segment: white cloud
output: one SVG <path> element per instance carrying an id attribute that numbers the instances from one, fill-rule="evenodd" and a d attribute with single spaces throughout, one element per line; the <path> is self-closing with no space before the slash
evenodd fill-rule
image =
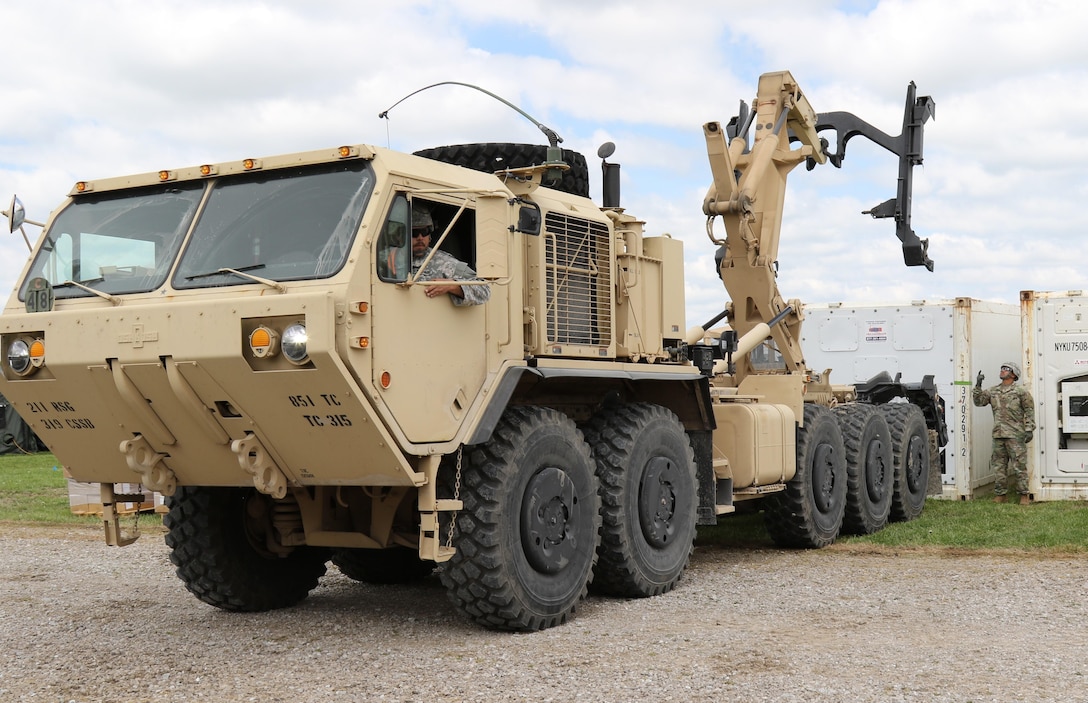
<path id="1" fill-rule="evenodd" d="M 78 4 L 49 0 L 27 3 L 0 0 L 5 13 L 7 68 L 0 77 L 0 203 L 18 191 L 32 219 L 44 220 L 76 180 L 363 141 L 405 150 L 470 141 L 543 141 L 539 130 L 505 106 L 470 89 L 447 85 L 412 96 L 381 121 L 376 114 L 421 87 L 448 80 L 476 84 L 515 103 L 564 137 L 564 146 L 585 152 L 596 175 L 595 149 L 604 140 L 616 141 L 627 211 L 645 220 L 650 234 L 668 232 L 686 242 L 688 324 L 702 322 L 722 308 L 726 295 L 712 268 L 714 248 L 705 235 L 701 204 L 710 177 L 700 125 L 709 120 L 728 121 L 741 99 L 751 101 L 760 71 L 791 69 L 817 111 L 849 110 L 893 136 L 901 129 L 905 85 L 911 80 L 937 103 L 937 119 L 926 126 L 925 165 L 915 171 L 914 229 L 930 243 L 935 272 L 905 268 L 891 220 L 875 221 L 859 213 L 895 194 L 896 159 L 856 137 L 843 168 L 797 169 L 790 178 L 779 258 L 782 293 L 808 301 L 893 301 L 964 296 L 1013 302 L 1021 290 L 1088 289 L 1084 265 L 1088 181 L 1080 162 L 1088 147 L 1080 118 L 1088 109 L 1088 44 L 1080 37 L 1088 12 L 1075 0 L 988 2 L 973 0 L 796 1 L 760 6 L 735 1 L 494 3 L 484 0 L 360 3 L 347 0 L 299 3 L 286 0 L 174 3 L 115 0 Z M 10 291 L 27 255 L 19 235 L 0 238 L 0 289 Z"/>

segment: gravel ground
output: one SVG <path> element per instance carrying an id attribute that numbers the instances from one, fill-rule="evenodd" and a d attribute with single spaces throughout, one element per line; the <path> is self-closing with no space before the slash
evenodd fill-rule
<path id="1" fill-rule="evenodd" d="M 679 588 L 661 597 L 639 601 L 591 597 L 568 625 L 534 634 L 501 634 L 480 630 L 452 610 L 436 577 L 411 587 L 371 587 L 352 582 L 333 568 L 303 605 L 283 611 L 244 615 L 221 612 L 192 598 L 175 576 L 160 534 L 154 533 L 123 549 L 105 547 L 96 529 L 6 527 L 0 533 L 0 701 L 100 702 L 189 701 L 241 702 L 378 701 L 684 701 L 701 700 L 889 702 L 1075 701 L 1088 699 L 1088 557 L 1044 558 L 1022 554 L 968 555 L 858 551 L 839 545 L 820 551 L 744 550 L 699 547 Z"/>

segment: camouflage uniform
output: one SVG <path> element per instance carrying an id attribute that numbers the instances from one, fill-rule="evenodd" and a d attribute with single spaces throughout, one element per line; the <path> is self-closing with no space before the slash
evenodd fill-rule
<path id="1" fill-rule="evenodd" d="M 1035 430 L 1034 401 L 1029 391 L 1018 383 L 1000 384 L 985 390 L 978 387 L 973 389 L 973 404 L 978 407 L 990 405 L 994 416 L 991 465 L 996 477 L 994 493 L 998 496 L 1005 495 L 1010 471 L 1015 478 L 1016 491 L 1022 496 L 1028 495 L 1029 490 L 1026 463 L 1027 451 L 1025 438 Z"/>
<path id="2" fill-rule="evenodd" d="M 449 279 L 455 281 L 477 280 L 475 271 L 452 255 L 442 250 L 437 250 L 418 280 L 425 281 L 430 281 L 438 279 Z M 460 299 L 454 295 L 449 296 L 455 305 L 459 306 L 474 305 L 486 302 L 490 297 L 490 285 L 470 285 L 466 284 L 462 286 L 464 297 Z M 416 274 L 433 249 L 428 248 L 425 253 L 412 257 L 412 276 Z"/>

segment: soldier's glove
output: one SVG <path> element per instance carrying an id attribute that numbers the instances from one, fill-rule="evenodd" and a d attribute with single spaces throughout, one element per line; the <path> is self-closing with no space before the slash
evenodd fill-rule
<path id="1" fill-rule="evenodd" d="M 1023 434 L 1023 441 L 1025 444 L 1031 442 L 1033 438 L 1033 431 L 1029 431 Z"/>
<path id="2" fill-rule="evenodd" d="M 976 378 L 976 388 L 981 389 L 984 378 L 985 378 L 983 373 L 980 369 Z"/>

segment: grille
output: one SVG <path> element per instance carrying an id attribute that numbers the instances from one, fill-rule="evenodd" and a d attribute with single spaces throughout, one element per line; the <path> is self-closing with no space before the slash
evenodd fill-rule
<path id="1" fill-rule="evenodd" d="M 545 253 L 546 301 L 545 326 L 548 344 L 607 345 L 611 342 L 611 257 L 609 228 L 603 224 L 552 212 L 547 214 L 545 221 Z"/>

